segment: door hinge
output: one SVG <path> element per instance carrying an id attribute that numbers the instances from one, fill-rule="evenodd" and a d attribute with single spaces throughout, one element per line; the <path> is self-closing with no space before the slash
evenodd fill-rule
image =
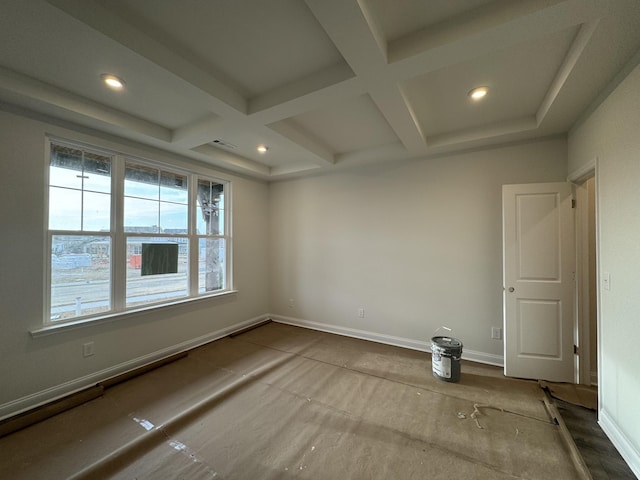
<path id="1" fill-rule="evenodd" d="M 577 200 L 573 199 L 571 201 L 571 208 L 574 209 L 576 208 L 576 201 Z"/>
<path id="2" fill-rule="evenodd" d="M 579 346 L 575 345 L 573 347 L 574 354 L 578 354 L 578 347 Z"/>

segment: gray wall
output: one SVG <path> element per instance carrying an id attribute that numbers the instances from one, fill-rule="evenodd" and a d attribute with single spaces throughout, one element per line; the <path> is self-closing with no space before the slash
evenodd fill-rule
<path id="1" fill-rule="evenodd" d="M 446 324 L 463 341 L 466 358 L 502 364 L 503 341 L 490 339 L 491 327 L 502 327 L 502 247 L 501 188 L 502 184 L 565 181 L 567 172 L 565 139 L 553 139 L 544 141 L 437 158 L 368 167 L 357 170 L 271 184 L 270 213 L 271 306 L 276 318 L 292 323 L 426 350 L 435 330 Z M 359 307 L 365 308 L 365 318 L 358 318 Z"/>
<path id="2" fill-rule="evenodd" d="M 268 184 L 229 175 L 177 157 L 153 154 L 143 148 L 123 147 L 107 139 L 96 138 L 5 112 L 0 112 L 0 329 L 0 418 L 42 402 L 94 383 L 98 380 L 162 356 L 223 334 L 234 326 L 265 315 L 269 310 L 266 286 L 268 282 L 266 232 L 268 228 Z M 240 292 L 233 295 L 172 306 L 37 338 L 30 336 L 30 330 L 42 327 L 46 221 L 43 210 L 45 195 L 44 175 L 47 163 L 44 154 L 46 132 L 160 160 L 188 164 L 209 175 L 230 179 L 232 183 L 233 233 L 233 254 L 235 286 Z M 92 340 L 95 345 L 95 356 L 83 358 L 81 344 Z"/>
<path id="3" fill-rule="evenodd" d="M 597 109 L 580 125 L 571 132 L 569 138 L 569 172 L 580 172 L 597 160 L 596 190 L 598 225 L 598 270 L 600 274 L 609 273 L 611 281 L 609 291 L 598 285 L 599 303 L 599 344 L 598 372 L 600 423 L 619 449 L 636 474 L 640 477 L 640 416 L 637 411 L 640 394 L 640 290 L 640 67 L 636 66 Z"/>

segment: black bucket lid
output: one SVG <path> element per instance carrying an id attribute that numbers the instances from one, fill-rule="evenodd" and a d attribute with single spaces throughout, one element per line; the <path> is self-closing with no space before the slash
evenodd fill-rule
<path id="1" fill-rule="evenodd" d="M 432 342 L 440 347 L 458 349 L 462 349 L 463 345 L 459 339 L 453 337 L 439 336 L 430 338 Z"/>

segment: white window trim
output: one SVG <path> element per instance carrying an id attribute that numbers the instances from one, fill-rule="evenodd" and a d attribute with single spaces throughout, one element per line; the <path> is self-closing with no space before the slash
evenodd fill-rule
<path id="1" fill-rule="evenodd" d="M 29 331 L 30 335 L 35 338 L 101 324 L 122 320 L 129 320 L 146 313 L 150 311 L 156 311 L 196 302 L 207 301 L 216 301 L 230 296 L 234 296 L 240 291 L 233 289 L 202 295 L 196 297 L 191 297 L 161 304 L 151 305 L 146 305 L 141 308 L 130 309 L 123 312 L 112 313 L 101 316 L 91 317 L 84 317 L 66 322 L 52 322 L 41 327 Z"/>
<path id="2" fill-rule="evenodd" d="M 162 309 L 188 303 L 235 295 L 238 291 L 233 288 L 232 248 L 232 184 L 230 180 L 205 171 L 201 168 L 190 168 L 160 160 L 144 158 L 139 155 L 102 147 L 85 142 L 69 140 L 48 134 L 45 138 L 45 186 L 44 229 L 46 241 L 44 247 L 44 279 L 43 326 L 29 331 L 34 337 L 134 316 L 152 310 Z M 125 164 L 127 160 L 154 168 L 162 169 L 187 176 L 189 188 L 189 209 L 187 234 L 165 235 L 172 237 L 184 237 L 189 239 L 189 259 L 187 289 L 188 296 L 126 308 L 126 261 L 126 240 L 127 236 L 155 236 L 156 234 L 139 234 L 124 231 L 124 176 Z M 112 157 L 111 224 L 111 232 L 90 232 L 55 230 L 49 230 L 49 174 L 52 144 L 56 144 L 99 152 Z M 52 236 L 61 234 L 80 235 L 102 235 L 111 237 L 111 279 L 110 283 L 111 303 L 111 310 L 103 314 L 79 316 L 66 320 L 51 320 L 51 258 Z M 197 184 L 199 178 L 224 185 L 225 204 L 224 209 L 224 234 L 212 236 L 225 239 L 225 288 L 211 292 L 199 293 L 198 276 L 198 247 L 199 239 L 208 237 L 197 233 Z"/>

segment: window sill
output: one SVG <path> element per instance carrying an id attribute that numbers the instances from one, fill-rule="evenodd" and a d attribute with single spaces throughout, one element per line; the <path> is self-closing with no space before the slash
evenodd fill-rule
<path id="1" fill-rule="evenodd" d="M 157 305 L 130 310 L 106 315 L 98 317 L 87 318 L 58 324 L 53 323 L 49 323 L 40 328 L 34 329 L 29 332 L 33 338 L 36 338 L 86 327 L 129 318 L 139 314 L 191 303 L 213 300 L 238 294 L 238 290 L 229 290 L 224 292 L 209 295 L 190 298 L 185 299 L 161 305 Z"/>

